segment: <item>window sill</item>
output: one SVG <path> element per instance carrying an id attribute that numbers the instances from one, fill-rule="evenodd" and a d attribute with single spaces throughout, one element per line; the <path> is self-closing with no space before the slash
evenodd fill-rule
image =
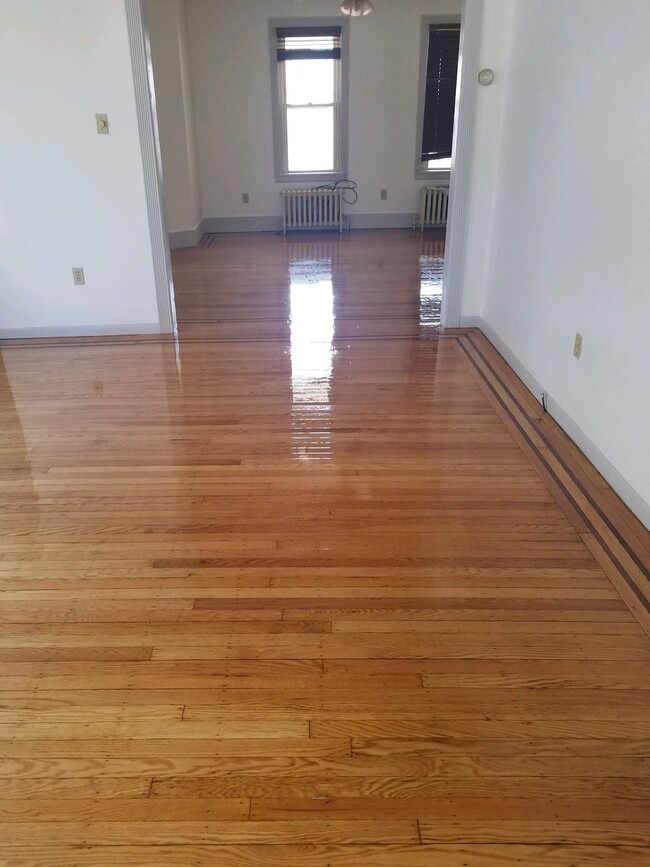
<path id="1" fill-rule="evenodd" d="M 415 180 L 425 180 L 439 182 L 449 186 L 451 172 L 448 170 L 415 170 Z"/>
<path id="2" fill-rule="evenodd" d="M 343 172 L 326 172 L 322 173 L 284 173 L 275 175 L 275 183 L 318 184 L 333 183 L 347 178 L 347 174 Z"/>

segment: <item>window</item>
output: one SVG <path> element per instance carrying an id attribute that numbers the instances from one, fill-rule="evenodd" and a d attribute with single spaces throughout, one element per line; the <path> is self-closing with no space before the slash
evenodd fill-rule
<path id="1" fill-rule="evenodd" d="M 344 29 L 342 25 L 331 26 L 276 26 L 272 27 L 274 84 L 275 167 L 277 180 L 319 180 L 336 179 L 344 176 L 345 168 L 343 85 L 343 51 Z"/>
<path id="2" fill-rule="evenodd" d="M 417 151 L 416 158 L 416 177 L 448 178 L 450 172 L 452 151 L 460 39 L 460 23 L 451 21 L 443 22 L 429 22 L 425 19 L 423 43 Z"/>

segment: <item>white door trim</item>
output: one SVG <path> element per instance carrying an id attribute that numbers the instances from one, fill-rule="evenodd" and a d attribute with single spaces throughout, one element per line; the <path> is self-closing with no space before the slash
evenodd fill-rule
<path id="1" fill-rule="evenodd" d="M 163 205 L 161 162 L 155 102 L 155 94 L 148 35 L 146 30 L 142 0 L 125 0 L 125 5 L 134 83 L 136 106 L 142 156 L 146 198 L 151 242 L 160 328 L 161 333 L 175 333 L 177 328 L 170 250 Z"/>
<path id="2" fill-rule="evenodd" d="M 472 151 L 477 95 L 481 25 L 483 9 L 483 0 L 464 0 L 461 20 L 460 69 L 460 82 L 458 87 L 450 186 L 450 196 L 446 236 L 442 304 L 442 323 L 444 327 L 454 328 L 459 326 L 462 301 L 463 275 L 469 207 L 469 194 Z"/>

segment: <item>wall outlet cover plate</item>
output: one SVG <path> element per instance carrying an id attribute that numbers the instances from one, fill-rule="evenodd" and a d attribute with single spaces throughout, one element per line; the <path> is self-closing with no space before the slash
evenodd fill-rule
<path id="1" fill-rule="evenodd" d="M 580 359 L 582 353 L 583 343 L 583 338 L 580 333 L 576 333 L 575 339 L 574 343 L 573 354 L 576 359 Z"/>
<path id="2" fill-rule="evenodd" d="M 97 134 L 102 135 L 108 135 L 110 131 L 109 123 L 107 114 L 96 114 L 96 120 Z"/>

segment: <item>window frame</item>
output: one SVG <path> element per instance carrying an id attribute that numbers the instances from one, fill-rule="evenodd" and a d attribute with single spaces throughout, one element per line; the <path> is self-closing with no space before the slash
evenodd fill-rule
<path id="1" fill-rule="evenodd" d="M 269 33 L 272 109 L 274 173 L 276 183 L 328 183 L 347 178 L 348 146 L 349 86 L 349 22 L 346 17 L 283 18 L 269 20 Z M 315 27 L 341 27 L 341 53 L 334 115 L 335 133 L 338 132 L 338 149 L 335 141 L 335 154 L 336 166 L 334 171 L 322 172 L 288 172 L 287 167 L 287 146 L 283 107 L 284 103 L 284 77 L 281 70 L 281 65 L 277 58 L 277 29 L 288 27 L 306 28 Z"/>
<path id="2" fill-rule="evenodd" d="M 462 16 L 458 14 L 441 14 L 437 15 L 422 16 L 421 29 L 420 67 L 416 135 L 415 170 L 415 180 L 442 181 L 444 186 L 450 183 L 451 169 L 428 169 L 423 167 L 422 157 L 422 143 L 424 127 L 424 119 L 429 43 L 429 33 L 431 25 L 450 24 L 461 24 L 461 43 L 459 53 L 459 68 L 462 54 Z M 458 90 L 461 78 L 459 70 L 456 100 L 456 116 L 458 113 Z"/>

